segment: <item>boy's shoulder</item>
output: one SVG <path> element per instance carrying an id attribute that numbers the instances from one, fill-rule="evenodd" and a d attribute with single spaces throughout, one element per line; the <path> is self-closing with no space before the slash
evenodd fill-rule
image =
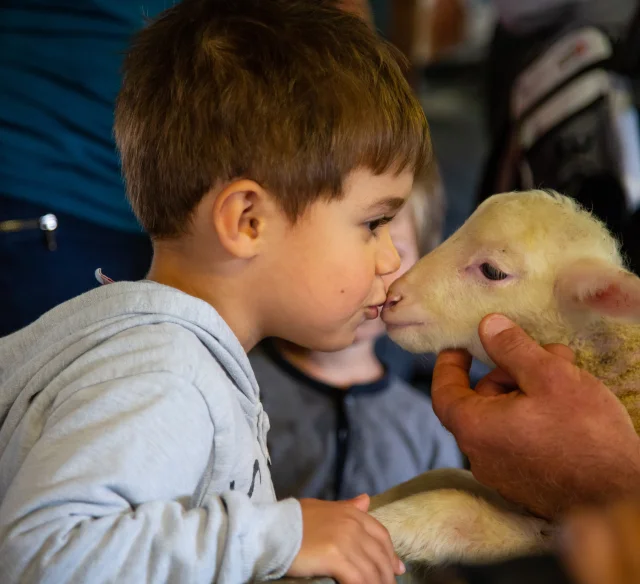
<path id="1" fill-rule="evenodd" d="M 80 390 L 101 385 L 105 390 L 119 386 L 152 385 L 165 391 L 182 391 L 189 386 L 195 393 L 202 393 L 203 386 L 218 389 L 221 384 L 212 381 L 223 381 L 226 385 L 227 377 L 219 364 L 193 333 L 174 323 L 160 323 L 133 327 L 120 332 L 91 348 L 68 365 L 60 374 L 55 383 L 60 389 L 57 400 L 63 400 Z"/>
<path id="2" fill-rule="evenodd" d="M 196 381 L 201 370 L 213 367 L 219 368 L 219 364 L 194 333 L 178 324 L 169 322 L 139 325 L 119 332 L 90 351 L 81 359 L 98 368 L 106 359 L 109 363 L 104 363 L 111 369 L 113 376 L 164 372 L 176 375 L 190 381 Z"/>
<path id="3" fill-rule="evenodd" d="M 30 333 L 25 331 L 23 342 L 35 336 L 37 347 L 34 352 L 32 366 L 37 365 L 36 361 L 55 366 L 58 371 L 71 378 L 89 377 L 97 380 L 155 373 L 172 374 L 194 384 L 213 373 L 218 374 L 226 357 L 242 360 L 245 355 L 233 333 L 215 310 L 203 301 L 172 288 L 151 282 L 125 282 L 109 284 L 66 303 L 43 317 Z M 59 354 L 67 355 L 67 359 L 58 359 Z"/>

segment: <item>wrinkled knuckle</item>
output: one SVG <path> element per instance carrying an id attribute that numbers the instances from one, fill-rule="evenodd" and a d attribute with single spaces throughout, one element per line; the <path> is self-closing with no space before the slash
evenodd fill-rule
<path id="1" fill-rule="evenodd" d="M 454 435 L 459 444 L 471 442 L 476 439 L 477 427 L 477 417 L 471 409 L 467 407 L 467 402 L 462 398 L 456 405 L 456 409 L 454 413 L 450 418 L 450 430 Z"/>
<path id="2" fill-rule="evenodd" d="M 515 355 L 525 357 L 525 358 L 533 353 L 536 349 L 537 345 L 532 343 L 529 338 L 516 334 L 512 334 L 516 332 L 511 330 L 501 334 L 506 336 L 499 340 L 503 341 L 499 345 L 499 349 L 503 356 L 508 357 Z"/>
<path id="3" fill-rule="evenodd" d="M 558 359 L 550 359 L 545 363 L 541 364 L 540 371 L 540 381 L 549 389 L 555 391 L 563 391 L 567 388 L 567 384 L 572 384 L 580 381 L 581 375 L 579 369 L 572 364 L 566 361 Z"/>

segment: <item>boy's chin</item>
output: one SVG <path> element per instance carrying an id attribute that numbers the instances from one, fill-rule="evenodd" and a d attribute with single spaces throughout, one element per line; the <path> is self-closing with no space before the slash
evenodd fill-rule
<path id="1" fill-rule="evenodd" d="M 304 338 L 292 338 L 293 336 L 286 338 L 289 342 L 313 351 L 326 352 L 334 352 L 343 350 L 357 343 L 372 342 L 385 333 L 385 327 L 381 320 L 379 318 L 372 320 L 367 320 L 359 324 L 353 328 L 346 327 L 339 331 L 337 331 L 333 334 L 329 334 L 325 331 L 321 333 L 304 335 Z"/>
<path id="2" fill-rule="evenodd" d="M 368 320 L 363 323 L 356 329 L 354 343 L 360 343 L 373 341 L 387 332 L 386 331 L 386 327 L 380 318 L 372 320 Z"/>
<path id="3" fill-rule="evenodd" d="M 311 337 L 296 339 L 290 338 L 289 341 L 297 345 L 313 351 L 326 352 L 334 352 L 342 350 L 352 345 L 356 339 L 356 331 L 342 331 L 333 335 L 321 334 L 315 335 Z"/>

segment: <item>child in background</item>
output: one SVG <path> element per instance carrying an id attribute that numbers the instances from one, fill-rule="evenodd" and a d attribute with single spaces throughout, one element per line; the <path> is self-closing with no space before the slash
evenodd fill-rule
<path id="1" fill-rule="evenodd" d="M 453 437 L 435 417 L 429 398 L 392 373 L 375 355 L 375 342 L 386 331 L 381 319 L 365 321 L 358 329 L 355 343 L 342 351 L 327 353 L 305 349 L 286 341 L 269 339 L 248 355 L 260 386 L 263 404 L 270 418 L 269 447 L 272 460 L 271 472 L 277 497 L 311 497 L 330 500 L 350 498 L 361 492 L 376 494 L 430 469 L 462 466 L 462 456 Z M 422 254 L 433 248 L 438 241 L 442 216 L 442 197 L 439 181 L 417 180 L 408 203 L 389 225 L 392 240 L 401 258 L 400 270 L 383 277 L 386 288 L 412 266 Z"/>

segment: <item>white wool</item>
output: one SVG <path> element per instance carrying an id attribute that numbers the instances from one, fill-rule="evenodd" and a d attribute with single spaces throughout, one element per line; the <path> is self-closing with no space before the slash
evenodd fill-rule
<path id="1" fill-rule="evenodd" d="M 577 352 L 577 363 L 603 380 L 627 408 L 638 432 L 640 428 L 640 327 L 636 324 L 640 318 L 640 279 L 625 270 L 618 244 L 599 220 L 568 198 L 548 191 L 499 194 L 487 199 L 454 235 L 420 261 L 392 286 L 389 295 L 396 302 L 382 312 L 385 322 L 398 325 L 389 332 L 394 340 L 413 352 L 436 352 L 446 348 L 464 348 L 483 361 L 491 363 L 479 341 L 478 324 L 489 313 L 504 313 L 542 344 L 561 342 L 570 344 Z M 390 532 L 396 550 L 403 559 L 432 565 L 455 561 L 473 562 L 486 561 L 547 547 L 552 526 L 517 509 L 475 481 L 469 472 L 450 469 L 426 473 L 373 499 L 372 512 Z M 486 262 L 509 277 L 499 281 L 488 278 L 479 267 Z"/>
<path id="2" fill-rule="evenodd" d="M 579 294 L 578 290 L 562 290 L 563 296 L 558 295 L 558 283 L 562 276 L 585 260 L 595 260 L 620 274 L 625 274 L 618 244 L 601 222 L 570 199 L 553 192 L 531 191 L 496 195 L 486 200 L 454 235 L 420 261 L 392 287 L 392 291 L 398 291 L 404 298 L 389 312 L 401 314 L 410 308 L 412 316 L 425 324 L 391 331 L 391 337 L 413 352 L 437 352 L 445 348 L 466 348 L 479 359 L 491 363 L 480 344 L 477 329 L 483 317 L 490 313 L 499 312 L 513 319 L 540 343 L 570 342 L 580 330 L 593 322 L 593 311 L 569 310 L 565 301 L 568 295 Z M 491 281 L 483 276 L 478 266 L 487 262 L 510 276 L 505 281 Z"/>

